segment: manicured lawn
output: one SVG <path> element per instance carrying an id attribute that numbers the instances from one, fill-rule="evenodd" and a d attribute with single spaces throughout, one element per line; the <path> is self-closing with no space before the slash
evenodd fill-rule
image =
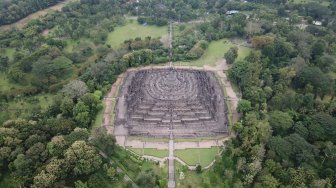
<path id="1" fill-rule="evenodd" d="M 194 149 L 176 150 L 175 151 L 175 156 L 178 157 L 189 165 L 195 165 L 199 164 L 203 167 L 204 167 L 210 164 L 215 158 L 218 152 L 218 147 L 213 147 L 211 148 Z"/>
<path id="2" fill-rule="evenodd" d="M 110 44 L 114 49 L 119 48 L 122 43 L 126 40 L 131 39 L 133 39 L 137 37 L 141 37 L 143 39 L 148 36 L 150 36 L 153 38 L 161 37 L 166 34 L 167 34 L 168 31 L 167 26 L 158 27 L 156 26 L 148 26 L 150 25 L 144 26 L 139 24 L 135 21 L 133 20 L 129 20 L 127 24 L 123 26 L 115 28 L 115 30 L 108 35 L 107 44 Z"/>
<path id="3" fill-rule="evenodd" d="M 168 157 L 168 150 L 161 150 L 149 148 L 143 148 L 145 149 L 137 148 L 127 148 L 134 152 L 140 155 L 148 155 L 161 158 Z"/>
<path id="4" fill-rule="evenodd" d="M 219 174 L 214 173 L 212 168 L 208 170 L 203 170 L 203 172 L 199 174 L 194 171 L 188 171 L 188 170 L 184 172 L 184 179 L 180 179 L 180 171 L 182 170 L 182 166 L 179 162 L 175 162 L 175 175 L 176 187 L 179 188 L 185 188 L 192 187 L 190 188 L 203 187 L 207 187 L 216 188 L 225 187 L 221 182 L 221 178 Z M 217 181 L 212 181 L 215 180 Z"/>
<path id="5" fill-rule="evenodd" d="M 237 46 L 234 44 L 226 39 L 221 39 L 223 40 L 214 41 L 210 43 L 208 48 L 201 58 L 194 60 L 190 62 L 176 62 L 175 64 L 179 65 L 179 64 L 183 65 L 198 66 L 210 65 L 212 66 L 216 65 L 217 61 L 224 58 L 224 54 L 231 48 L 229 47 Z M 252 49 L 242 46 L 238 46 L 238 56 L 237 60 L 241 60 L 245 58 L 250 52 Z"/>

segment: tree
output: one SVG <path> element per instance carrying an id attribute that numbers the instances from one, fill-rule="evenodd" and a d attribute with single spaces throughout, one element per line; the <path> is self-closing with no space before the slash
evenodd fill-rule
<path id="1" fill-rule="evenodd" d="M 286 113 L 279 111 L 275 111 L 270 113 L 269 120 L 271 126 L 274 131 L 275 134 L 285 135 L 289 129 L 293 126 L 293 121 L 291 116 L 287 113 Z"/>
<path id="2" fill-rule="evenodd" d="M 63 93 L 67 96 L 71 97 L 72 99 L 76 99 L 81 97 L 82 96 L 86 93 L 88 92 L 88 88 L 86 84 L 83 81 L 79 80 L 73 80 L 68 83 L 68 84 L 63 87 L 62 92 Z"/>
<path id="3" fill-rule="evenodd" d="M 9 60 L 8 57 L 4 56 L 6 57 L 0 56 L 0 71 L 5 71 L 7 69 Z"/>
<path id="4" fill-rule="evenodd" d="M 295 163 L 298 165 L 303 164 L 301 163 L 310 164 L 314 164 L 315 162 L 315 158 L 314 160 L 315 155 L 315 151 L 313 146 L 310 144 L 303 138 L 299 135 L 294 133 L 295 134 L 291 134 L 283 139 L 289 142 L 293 149 L 292 157 L 295 159 Z"/>
<path id="5" fill-rule="evenodd" d="M 264 175 L 260 177 L 260 181 L 261 187 L 276 188 L 279 186 L 279 181 L 274 177 L 270 174 L 266 174 L 268 175 Z"/>
<path id="6" fill-rule="evenodd" d="M 269 149 L 269 153 L 273 152 L 275 154 L 274 157 L 271 157 L 275 160 L 280 162 L 289 160 L 293 152 L 293 150 L 291 144 L 287 141 L 279 136 L 275 136 L 277 137 L 271 137 L 268 142 L 267 145 Z"/>
<path id="7" fill-rule="evenodd" d="M 110 134 L 108 134 L 104 131 L 105 132 L 99 132 L 97 131 L 94 135 L 93 140 L 93 144 L 98 148 L 108 155 L 112 155 L 113 154 L 115 149 L 115 145 L 116 141 L 114 136 Z"/>
<path id="8" fill-rule="evenodd" d="M 230 64 L 234 63 L 234 62 L 238 56 L 238 48 L 236 47 L 231 47 L 225 54 L 224 56 L 228 64 Z"/>
<path id="9" fill-rule="evenodd" d="M 53 183 L 56 181 L 56 177 L 52 174 L 48 173 L 43 170 L 39 173 L 39 174 L 34 177 L 34 182 L 32 186 L 34 188 L 41 188 L 52 187 Z"/>
<path id="10" fill-rule="evenodd" d="M 86 182 L 82 182 L 81 180 L 77 180 L 75 183 L 75 188 L 89 188 Z"/>
<path id="11" fill-rule="evenodd" d="M 76 141 L 80 140 L 84 141 L 88 139 L 89 137 L 89 133 L 87 129 L 85 128 L 78 128 L 78 127 L 74 129 L 70 134 L 65 136 L 65 140 L 69 143 L 71 144 L 75 142 Z"/>
<path id="12" fill-rule="evenodd" d="M 198 173 L 202 173 L 202 169 L 201 165 L 198 164 L 196 167 L 196 172 Z"/>
<path id="13" fill-rule="evenodd" d="M 255 48 L 261 49 L 262 48 L 265 46 L 274 42 L 274 38 L 270 36 L 254 36 L 252 39 L 252 46 Z"/>
<path id="14" fill-rule="evenodd" d="M 68 97 L 64 97 L 60 106 L 60 110 L 61 110 L 63 115 L 67 117 L 71 117 L 73 113 L 74 103 L 72 99 Z"/>
<path id="15" fill-rule="evenodd" d="M 73 114 L 74 118 L 76 121 L 80 126 L 81 127 L 85 127 L 87 128 L 91 122 L 91 120 L 89 112 L 89 107 L 84 104 L 84 102 L 80 101 L 75 105 L 75 107 L 73 109 Z"/>
<path id="16" fill-rule="evenodd" d="M 244 114 L 251 110 L 252 109 L 251 104 L 251 102 L 247 100 L 243 99 L 239 101 L 237 109 L 238 109 L 238 112 L 244 113 Z"/>
<path id="17" fill-rule="evenodd" d="M 156 177 L 153 171 L 151 170 L 147 170 L 145 171 L 141 171 L 138 175 L 135 182 L 136 182 L 139 187 L 144 188 L 151 187 L 155 187 L 156 185 L 157 178 Z"/>
<path id="18" fill-rule="evenodd" d="M 53 156 L 58 156 L 58 157 L 62 156 L 64 151 L 66 147 L 66 142 L 63 136 L 56 136 L 51 139 L 51 140 L 47 145 L 47 149 L 49 154 Z"/>
<path id="19" fill-rule="evenodd" d="M 111 167 L 107 169 L 106 173 L 109 178 L 114 179 L 114 178 L 116 174 L 116 169 L 113 167 Z"/>
<path id="20" fill-rule="evenodd" d="M 73 174 L 77 176 L 82 175 L 87 175 L 93 172 L 99 168 L 100 168 L 101 164 L 102 164 L 102 160 L 98 153 L 96 151 L 94 147 L 90 146 L 84 141 L 76 141 L 65 151 L 64 158 L 65 156 L 65 161 L 70 165 L 71 171 Z"/>
<path id="21" fill-rule="evenodd" d="M 320 40 L 319 40 L 315 42 L 312 47 L 312 56 L 314 59 L 323 54 L 325 50 L 325 46 L 326 46 L 324 41 Z"/>

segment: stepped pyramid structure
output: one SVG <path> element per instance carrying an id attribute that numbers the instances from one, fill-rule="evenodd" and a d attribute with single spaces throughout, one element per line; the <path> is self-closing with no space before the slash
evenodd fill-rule
<path id="1" fill-rule="evenodd" d="M 170 132 L 172 132 L 175 138 L 183 138 L 204 137 L 228 134 L 227 121 L 227 107 L 223 92 L 213 72 L 194 70 L 167 68 L 169 69 L 158 69 L 131 71 L 128 74 L 117 101 L 116 109 L 115 126 L 123 127 L 127 131 L 129 136 L 141 136 L 157 138 L 169 138 Z"/>

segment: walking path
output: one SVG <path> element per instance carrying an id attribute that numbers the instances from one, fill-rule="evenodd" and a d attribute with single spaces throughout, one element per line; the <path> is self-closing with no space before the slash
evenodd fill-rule
<path id="1" fill-rule="evenodd" d="M 174 161 L 174 145 L 173 134 L 171 131 L 170 135 L 169 146 L 169 150 L 168 167 L 168 188 L 175 188 L 175 178 L 174 174 L 175 176 Z"/>
<path id="2" fill-rule="evenodd" d="M 105 108 L 103 117 L 103 121 L 101 125 L 101 126 L 105 127 L 108 133 L 112 134 L 113 132 L 113 126 L 111 126 L 112 122 L 111 121 L 111 114 L 113 105 L 113 101 L 115 101 L 116 100 L 115 95 L 118 89 L 121 84 L 125 73 L 122 73 L 117 79 L 113 85 L 110 91 L 106 96 L 104 99 L 103 103 L 105 104 Z"/>

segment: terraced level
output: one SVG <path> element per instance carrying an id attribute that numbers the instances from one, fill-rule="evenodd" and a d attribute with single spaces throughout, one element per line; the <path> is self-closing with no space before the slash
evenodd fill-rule
<path id="1" fill-rule="evenodd" d="M 222 134 L 227 134 L 227 109 L 222 90 L 219 85 L 213 72 L 195 70 L 177 69 L 156 69 L 133 71 L 129 72 L 117 102 L 115 127 L 122 127 L 130 135 L 160 138 L 168 138 L 171 131 L 175 138 L 214 136 Z"/>

